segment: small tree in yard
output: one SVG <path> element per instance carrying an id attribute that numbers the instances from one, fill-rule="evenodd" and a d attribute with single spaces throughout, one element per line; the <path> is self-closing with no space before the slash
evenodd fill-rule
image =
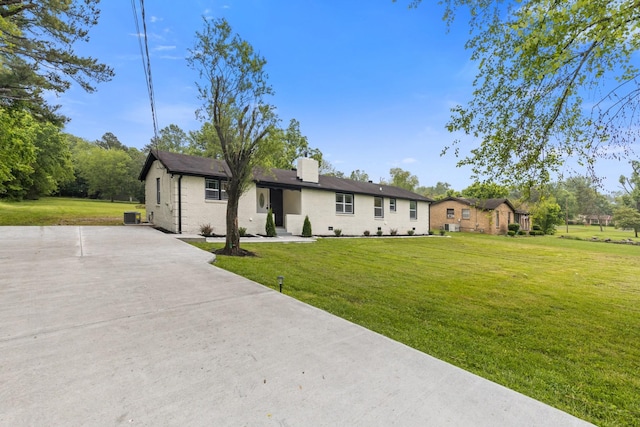
<path id="1" fill-rule="evenodd" d="M 626 206 L 621 206 L 616 208 L 614 212 L 614 218 L 616 227 L 623 229 L 633 229 L 635 234 L 636 239 L 638 236 L 638 230 L 640 230 L 640 212 L 633 208 Z"/>
<path id="2" fill-rule="evenodd" d="M 264 70 L 266 60 L 253 51 L 253 47 L 237 35 L 232 35 L 231 27 L 225 19 L 209 20 L 204 18 L 204 31 L 196 33 L 196 43 L 188 59 L 189 65 L 198 72 L 201 82 L 196 82 L 200 100 L 204 103 L 197 113 L 200 119 L 212 124 L 229 171 L 227 190 L 228 198 L 226 216 L 226 242 L 221 254 L 232 255 L 241 255 L 238 221 L 238 206 L 241 195 L 246 191 L 251 181 L 253 168 L 260 165 L 269 151 L 269 141 L 267 137 L 278 122 L 274 106 L 265 101 L 266 96 L 274 94 L 267 82 L 267 76 Z"/>
<path id="3" fill-rule="evenodd" d="M 312 235 L 312 230 L 310 221 L 308 215 L 305 218 L 303 225 L 302 232 L 302 237 L 311 237 Z"/>
<path id="4" fill-rule="evenodd" d="M 266 219 L 265 231 L 267 237 L 274 237 L 277 235 L 276 228 L 273 217 L 273 214 L 271 209 L 269 209 L 268 212 Z"/>
<path id="5" fill-rule="evenodd" d="M 542 200 L 537 204 L 532 213 L 533 221 L 536 226 L 539 226 L 541 231 L 545 234 L 555 234 L 555 225 L 559 225 L 563 223 L 562 210 L 553 197 L 548 199 Z"/>

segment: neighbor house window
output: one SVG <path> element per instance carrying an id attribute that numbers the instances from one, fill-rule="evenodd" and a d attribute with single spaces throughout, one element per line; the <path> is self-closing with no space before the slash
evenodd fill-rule
<path id="1" fill-rule="evenodd" d="M 158 204 L 159 205 L 161 201 L 160 184 L 160 178 L 156 178 L 156 204 Z"/>
<path id="2" fill-rule="evenodd" d="M 450 208 L 448 208 L 447 211 L 447 218 L 450 219 L 455 217 L 454 209 Z"/>
<path id="3" fill-rule="evenodd" d="M 392 212 L 396 212 L 396 199 L 394 198 L 390 199 L 389 200 L 390 204 L 389 205 L 389 211 Z"/>
<path id="4" fill-rule="evenodd" d="M 354 214 L 353 203 L 353 194 L 343 193 L 336 193 L 336 213 L 349 214 Z"/>
<path id="5" fill-rule="evenodd" d="M 383 206 L 383 198 L 381 197 L 374 197 L 374 217 L 377 218 L 382 218 L 384 217 Z"/>
<path id="6" fill-rule="evenodd" d="M 417 201 L 411 199 L 410 204 L 409 210 L 410 214 L 410 219 L 415 220 L 417 219 Z"/>
<path id="7" fill-rule="evenodd" d="M 225 200 L 228 198 L 226 190 L 227 188 L 227 181 L 222 180 L 218 179 L 205 179 L 205 200 Z"/>
<path id="8" fill-rule="evenodd" d="M 470 209 L 462 209 L 462 219 L 470 219 Z"/>

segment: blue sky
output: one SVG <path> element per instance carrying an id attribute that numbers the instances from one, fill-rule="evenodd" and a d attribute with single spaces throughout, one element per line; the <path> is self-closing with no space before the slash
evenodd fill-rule
<path id="1" fill-rule="evenodd" d="M 469 168 L 455 168 L 456 158 L 451 154 L 441 157 L 442 148 L 461 135 L 450 135 L 445 128 L 451 107 L 469 99 L 476 70 L 463 46 L 468 34 L 465 19 L 459 19 L 449 32 L 441 19 L 442 9 L 425 1 L 419 8 L 408 10 L 406 1 L 376 0 L 362 1 L 312 0 L 288 1 L 237 0 L 172 2 L 159 0 L 144 2 L 159 129 L 174 123 L 186 131 L 201 127 L 194 114 L 200 105 L 194 84 L 198 76 L 187 66 L 185 58 L 195 42 L 195 32 L 203 28 L 203 18 L 226 18 L 236 33 L 253 45 L 267 61 L 266 69 L 276 94 L 271 100 L 278 109 L 282 128 L 293 118 L 297 119 L 311 146 L 319 148 L 335 168 L 348 174 L 355 169 L 365 170 L 374 181 L 389 178 L 389 168 L 400 167 L 418 176 L 421 185 L 430 186 L 443 180 L 459 191 L 471 184 Z M 151 115 L 131 2 L 109 0 L 101 2 L 101 17 L 98 25 L 92 29 L 90 43 L 76 48 L 79 53 L 92 56 L 114 68 L 116 75 L 112 81 L 98 86 L 97 92 L 88 95 L 76 87 L 54 101 L 62 105 L 61 112 L 72 119 L 65 131 L 90 140 L 97 140 L 106 132 L 113 132 L 124 145 L 142 148 L 153 135 Z M 611 172 L 604 185 L 615 190 L 618 174 L 628 172 L 626 162 L 606 166 Z M 463 137 L 463 152 L 473 145 L 473 140 Z"/>

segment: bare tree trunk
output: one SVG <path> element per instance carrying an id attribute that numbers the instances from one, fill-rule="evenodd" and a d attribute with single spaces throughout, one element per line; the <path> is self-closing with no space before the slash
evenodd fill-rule
<path id="1" fill-rule="evenodd" d="M 240 241 L 238 221 L 238 208 L 240 195 L 236 187 L 233 192 L 229 187 L 229 197 L 227 202 L 226 221 L 226 238 L 225 247 L 222 252 L 223 254 L 230 255 L 238 255 L 241 253 L 240 246 Z M 232 188 L 232 185 L 228 186 Z"/>

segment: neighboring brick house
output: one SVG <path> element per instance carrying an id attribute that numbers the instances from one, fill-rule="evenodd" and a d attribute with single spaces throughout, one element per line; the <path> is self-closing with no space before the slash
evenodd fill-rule
<path id="1" fill-rule="evenodd" d="M 507 234 L 509 223 L 519 223 L 522 230 L 530 230 L 530 219 L 528 213 L 518 209 L 506 198 L 488 199 L 484 200 L 468 198 L 450 197 L 432 203 L 430 209 L 431 229 L 436 230 L 478 232 L 490 234 Z"/>

